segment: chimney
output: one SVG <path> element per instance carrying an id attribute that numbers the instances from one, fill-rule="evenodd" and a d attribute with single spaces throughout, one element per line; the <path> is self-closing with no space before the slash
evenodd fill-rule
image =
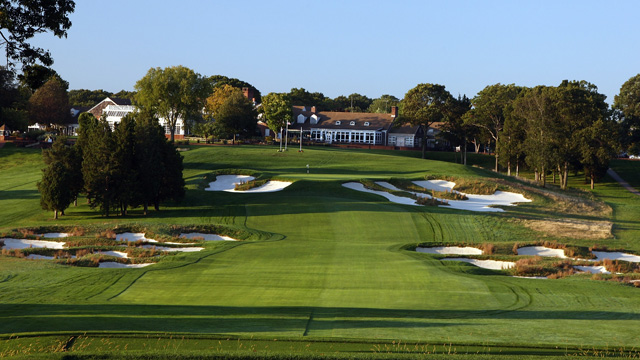
<path id="1" fill-rule="evenodd" d="M 396 106 L 392 106 L 391 109 L 391 115 L 394 119 L 395 118 L 398 116 L 398 107 Z"/>
<path id="2" fill-rule="evenodd" d="M 246 98 L 252 100 L 250 99 L 254 98 L 254 93 L 253 88 L 245 87 L 244 87 L 242 89 L 243 94 Z"/>
<path id="3" fill-rule="evenodd" d="M 316 113 L 316 106 L 312 106 L 311 108 L 311 112 L 314 113 Z"/>

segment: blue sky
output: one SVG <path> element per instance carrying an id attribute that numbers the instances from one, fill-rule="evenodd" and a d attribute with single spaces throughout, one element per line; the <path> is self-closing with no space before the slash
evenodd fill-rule
<path id="1" fill-rule="evenodd" d="M 523 86 L 558 85 L 563 79 L 588 81 L 595 84 L 611 103 L 623 83 L 640 72 L 640 49 L 638 45 L 640 0 L 592 1 L 587 0 L 433 1 L 348 1 L 222 1 L 184 0 L 180 2 L 160 0 L 112 0 L 108 1 L 76 0 L 76 11 L 70 16 L 73 24 L 65 40 L 47 34 L 38 36 L 34 43 L 51 51 L 55 61 L 53 67 L 70 85 L 70 89 L 132 90 L 135 83 L 152 67 L 184 65 L 203 75 L 224 75 L 250 82 L 263 93 L 286 92 L 295 87 L 321 92 L 330 97 L 359 93 L 374 98 L 386 93 L 402 98 L 407 91 L 420 83 L 436 83 L 444 85 L 455 96 L 462 94 L 472 97 L 489 84 L 512 83 Z"/>

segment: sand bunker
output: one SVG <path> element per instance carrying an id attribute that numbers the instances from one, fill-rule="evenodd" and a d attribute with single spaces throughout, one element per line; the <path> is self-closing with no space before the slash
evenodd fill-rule
<path id="1" fill-rule="evenodd" d="M 101 262 L 98 267 L 101 268 L 140 268 L 152 265 L 155 263 L 134 264 L 123 264 L 115 262 Z"/>
<path id="2" fill-rule="evenodd" d="M 457 261 L 466 262 L 479 267 L 487 269 L 496 270 L 508 269 L 515 266 L 514 262 L 501 261 L 491 260 L 483 260 L 463 258 L 447 258 L 441 260 L 446 261 Z"/>
<path id="3" fill-rule="evenodd" d="M 500 212 L 504 211 L 503 209 L 491 207 L 496 205 L 501 206 L 515 206 L 516 203 L 533 201 L 520 194 L 509 192 L 497 191 L 492 195 L 482 195 L 464 194 L 469 200 L 445 200 L 449 205 L 438 205 L 455 209 L 483 212 Z M 355 182 L 344 183 L 343 186 L 354 190 L 372 193 L 380 195 L 392 202 L 408 205 L 418 205 L 414 199 L 398 196 L 382 191 L 367 189 L 363 184 Z M 455 183 L 442 180 L 427 180 L 423 181 L 414 181 L 413 183 L 428 190 L 445 191 L 451 191 Z M 376 182 L 376 184 L 391 190 L 402 190 L 386 182 Z M 407 191 L 419 197 L 432 197 L 426 194 Z"/>
<path id="4" fill-rule="evenodd" d="M 255 179 L 254 177 L 245 175 L 217 175 L 216 181 L 209 183 L 209 187 L 204 189 L 207 191 L 219 191 L 245 193 L 261 193 L 281 191 L 282 190 L 291 184 L 291 182 L 279 181 L 272 180 L 259 187 L 253 188 L 248 190 L 242 191 L 235 190 L 235 185 L 241 183 L 250 181 Z"/>
<path id="5" fill-rule="evenodd" d="M 531 202 L 532 200 L 526 198 L 521 194 L 511 192 L 497 191 L 491 195 L 483 195 L 469 194 L 458 192 L 466 196 L 469 200 L 446 200 L 451 208 L 463 210 L 493 212 L 500 212 L 504 209 L 489 207 L 492 206 L 515 206 L 516 203 Z M 455 183 L 442 180 L 425 180 L 423 181 L 413 181 L 413 183 L 428 190 L 443 191 L 450 191 L 457 192 L 452 189 L 455 185 Z M 448 205 L 439 205 L 443 207 Z"/>
<path id="6" fill-rule="evenodd" d="M 614 260 L 618 260 L 637 263 L 640 262 L 640 256 L 626 253 L 618 252 L 611 252 L 591 251 L 596 256 L 596 260 L 602 260 L 607 259 Z"/>
<path id="7" fill-rule="evenodd" d="M 69 234 L 67 233 L 46 233 L 42 235 L 44 236 L 42 237 L 47 238 L 64 238 L 69 236 Z"/>
<path id="8" fill-rule="evenodd" d="M 99 253 L 104 255 L 111 256 L 119 258 L 128 258 L 128 254 L 124 252 L 114 251 L 100 251 Z"/>
<path id="9" fill-rule="evenodd" d="M 416 250 L 417 252 L 433 254 L 461 255 L 482 255 L 483 251 L 479 249 L 471 247 L 460 247 L 455 246 L 451 247 L 431 247 L 427 248 L 421 247 L 417 247 Z"/>
<path id="10" fill-rule="evenodd" d="M 555 249 L 542 246 L 528 246 L 526 247 L 518 248 L 518 255 L 524 255 L 537 256 L 548 257 L 567 258 L 564 253 L 564 249 Z"/>
<path id="11" fill-rule="evenodd" d="M 379 191 L 366 188 L 364 185 L 358 182 L 348 182 L 341 185 L 345 187 L 354 190 L 376 194 L 382 196 L 386 198 L 390 201 L 395 203 L 409 205 L 414 205 L 419 206 L 416 201 L 410 198 L 397 196 L 384 191 Z"/>
<path id="12" fill-rule="evenodd" d="M 206 241 L 239 241 L 237 240 L 227 236 L 214 234 L 196 233 L 181 233 L 178 237 L 183 237 L 187 239 L 202 238 Z"/>
<path id="13" fill-rule="evenodd" d="M 4 243 L 3 249 L 11 250 L 15 249 L 38 248 L 59 249 L 63 249 L 65 243 L 63 242 L 48 241 L 38 240 L 30 240 L 18 239 L 4 238 L 6 239 L 1 239 Z"/>
<path id="14" fill-rule="evenodd" d="M 607 271 L 605 267 L 603 266 L 574 266 L 574 268 L 578 270 L 583 272 L 587 272 L 595 274 L 611 274 L 611 272 Z"/>
<path id="15" fill-rule="evenodd" d="M 205 249 L 202 247 L 187 247 L 179 248 L 167 247 L 151 245 L 143 245 L 140 247 L 150 249 L 156 248 L 154 249 L 159 251 L 176 252 L 195 252 L 200 251 Z"/>
<path id="16" fill-rule="evenodd" d="M 117 234 L 116 236 L 116 240 L 118 241 L 122 241 L 135 242 L 140 240 L 143 241 L 152 241 L 154 240 L 145 238 L 145 233 L 138 233 L 124 232 L 126 233 Z"/>

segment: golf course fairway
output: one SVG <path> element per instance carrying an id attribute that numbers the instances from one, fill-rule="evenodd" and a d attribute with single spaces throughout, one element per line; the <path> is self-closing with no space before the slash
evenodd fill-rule
<path id="1" fill-rule="evenodd" d="M 191 147 L 183 153 L 186 197 L 181 203 L 170 203 L 145 217 L 138 208 L 125 217 L 102 217 L 81 199 L 58 220 L 40 208 L 37 187 L 43 165 L 40 150 L 6 147 L 0 151 L 0 235 L 33 228 L 71 231 L 76 226 L 85 232 L 75 237 L 90 244 L 102 231 L 133 228 L 160 233 L 195 226 L 216 226 L 245 234 L 243 241 L 210 241 L 202 243 L 203 251 L 160 255 L 155 264 L 141 268 L 115 269 L 66 265 L 54 260 L 29 260 L 7 253 L 0 256 L 0 356 L 22 358 L 70 355 L 126 358 L 203 357 L 217 353 L 232 358 L 252 357 L 277 358 L 398 358 L 422 355 L 465 358 L 506 358 L 514 355 L 550 358 L 568 355 L 639 356 L 640 341 L 640 288 L 614 281 L 595 280 L 591 274 L 576 274 L 556 279 L 514 278 L 509 272 L 482 269 L 466 263 L 441 260 L 443 256 L 413 251 L 418 244 L 473 246 L 491 245 L 497 249 L 492 258 L 513 262 L 519 258 L 510 251 L 515 243 L 532 245 L 540 239 L 583 248 L 597 244 L 640 254 L 640 200 L 608 177 L 591 192 L 585 191 L 581 173 L 570 179 L 571 196 L 605 204 L 610 212 L 565 213 L 545 193 L 546 189 L 473 166 L 455 164 L 451 153 L 428 154 L 431 159 L 421 160 L 415 152 L 372 151 L 318 147 L 280 153 L 272 146 Z M 516 189 L 537 189 L 523 194 L 534 201 L 503 207 L 504 213 L 476 212 L 433 206 L 412 206 L 393 203 L 379 195 L 355 191 L 342 186 L 346 181 L 402 179 L 421 180 L 430 175 L 476 180 L 495 179 Z M 280 191 L 264 193 L 235 193 L 205 190 L 208 174 L 225 169 L 246 169 L 249 174 L 293 183 Z M 611 220 L 614 229 L 610 239 L 569 238 L 540 233 L 523 225 L 525 219 Z M 470 161 L 482 165 L 486 156 L 471 154 Z"/>

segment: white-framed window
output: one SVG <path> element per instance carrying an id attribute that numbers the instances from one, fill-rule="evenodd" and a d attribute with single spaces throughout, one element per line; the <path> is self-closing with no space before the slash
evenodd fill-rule
<path id="1" fill-rule="evenodd" d="M 356 125 L 355 124 L 355 121 L 351 121 L 350 124 L 352 126 Z"/>
<path id="2" fill-rule="evenodd" d="M 337 121 L 336 120 L 335 125 L 341 125 L 341 121 Z"/>
<path id="3" fill-rule="evenodd" d="M 370 126 L 370 123 L 369 122 L 365 122 L 364 125 L 365 126 Z"/>

